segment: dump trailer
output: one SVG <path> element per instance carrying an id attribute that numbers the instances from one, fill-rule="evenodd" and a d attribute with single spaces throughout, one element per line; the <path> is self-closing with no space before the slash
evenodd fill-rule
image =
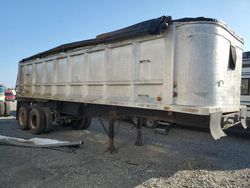
<path id="1" fill-rule="evenodd" d="M 139 118 L 136 144 L 141 145 L 141 118 L 147 118 L 189 125 L 198 124 L 203 124 L 209 127 L 212 135 L 216 140 L 225 135 L 224 129 L 240 123 L 245 127 L 246 113 L 246 107 L 240 105 L 240 92 L 242 61 L 243 40 L 232 31 L 224 22 L 213 19 L 201 17 L 195 18 L 186 18 L 174 20 L 169 16 L 163 16 L 158 18 L 149 20 L 115 31 L 99 35 L 93 39 L 65 44 L 21 60 L 19 65 L 16 88 L 17 92 L 17 118 L 21 129 L 29 129 L 35 133 L 50 132 L 51 121 L 64 122 L 71 124 L 74 129 L 85 129 L 89 127 L 92 117 L 106 117 L 109 121 L 109 126 L 107 132 L 109 139 L 108 150 L 112 151 L 114 147 L 114 123 L 116 119 L 125 116 L 135 116 Z"/>

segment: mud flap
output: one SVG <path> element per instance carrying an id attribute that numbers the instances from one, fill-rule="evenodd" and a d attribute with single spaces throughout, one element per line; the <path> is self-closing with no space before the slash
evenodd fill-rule
<path id="1" fill-rule="evenodd" d="M 240 110 L 240 113 L 241 123 L 245 130 L 246 128 L 247 130 L 246 118 L 247 110 L 248 109 L 244 108 Z"/>
<path id="2" fill-rule="evenodd" d="M 215 140 L 217 140 L 221 138 L 222 137 L 227 136 L 224 132 L 221 127 L 222 113 L 223 112 L 214 112 L 216 113 L 211 113 L 210 116 L 210 130 L 211 134 Z"/>

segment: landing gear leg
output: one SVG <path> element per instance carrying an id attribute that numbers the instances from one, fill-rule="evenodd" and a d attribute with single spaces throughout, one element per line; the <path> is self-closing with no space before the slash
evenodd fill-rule
<path id="1" fill-rule="evenodd" d="M 110 154 L 117 153 L 117 152 L 114 146 L 114 129 L 115 117 L 113 116 L 112 115 L 109 119 L 108 135 L 108 146 L 106 150 L 106 152 L 110 152 Z"/>
<path id="2" fill-rule="evenodd" d="M 142 133 L 141 128 L 143 123 L 143 119 L 141 118 L 139 118 L 138 123 L 136 126 L 136 130 L 137 132 L 135 145 L 138 146 L 142 146 Z"/>

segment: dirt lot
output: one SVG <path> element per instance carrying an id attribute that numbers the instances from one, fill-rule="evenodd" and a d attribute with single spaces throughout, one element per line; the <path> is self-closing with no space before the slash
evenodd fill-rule
<path id="1" fill-rule="evenodd" d="M 168 135 L 162 135 L 156 134 L 150 129 L 143 128 L 143 139 L 144 145 L 140 147 L 133 145 L 135 138 L 135 130 L 129 122 L 121 122 L 120 126 L 117 125 L 115 143 L 118 153 L 112 155 L 105 152 L 107 138 L 98 120 L 94 119 L 89 130 L 81 131 L 77 131 L 73 130 L 69 127 L 56 127 L 54 131 L 49 134 L 43 134 L 38 136 L 44 138 L 52 138 L 71 141 L 84 141 L 83 145 L 78 149 L 66 148 L 49 149 L 16 147 L 4 145 L 0 145 L 0 187 L 108 187 L 250 187 L 250 142 L 249 138 L 227 137 L 218 141 L 214 141 L 208 132 L 204 132 L 177 128 L 172 128 Z M 0 118 L 0 135 L 28 138 L 35 137 L 28 131 L 21 131 L 14 117 Z"/>

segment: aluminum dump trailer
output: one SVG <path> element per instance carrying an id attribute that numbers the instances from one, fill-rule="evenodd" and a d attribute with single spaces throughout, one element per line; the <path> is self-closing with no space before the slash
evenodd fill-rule
<path id="1" fill-rule="evenodd" d="M 186 124 L 206 123 L 210 128 L 212 136 L 217 139 L 225 135 L 222 129 L 241 123 L 245 128 L 246 108 L 240 105 L 240 91 L 242 62 L 243 40 L 238 36 L 223 22 L 209 18 L 188 18 L 173 20 L 165 16 L 150 20 L 116 31 L 102 34 L 93 39 L 66 44 L 35 55 L 20 61 L 16 87 L 18 96 L 17 115 L 23 129 L 29 128 L 33 129 L 40 123 L 32 122 L 32 115 L 27 116 L 34 107 L 42 115 L 42 109 L 46 107 L 46 111 L 53 114 L 52 119 L 57 121 L 63 119 L 72 123 L 79 124 L 79 119 L 85 119 L 85 129 L 88 117 L 107 116 L 110 120 L 109 135 L 112 141 L 112 121 L 120 116 L 129 115 Z M 26 126 L 25 117 L 29 121 Z"/>

